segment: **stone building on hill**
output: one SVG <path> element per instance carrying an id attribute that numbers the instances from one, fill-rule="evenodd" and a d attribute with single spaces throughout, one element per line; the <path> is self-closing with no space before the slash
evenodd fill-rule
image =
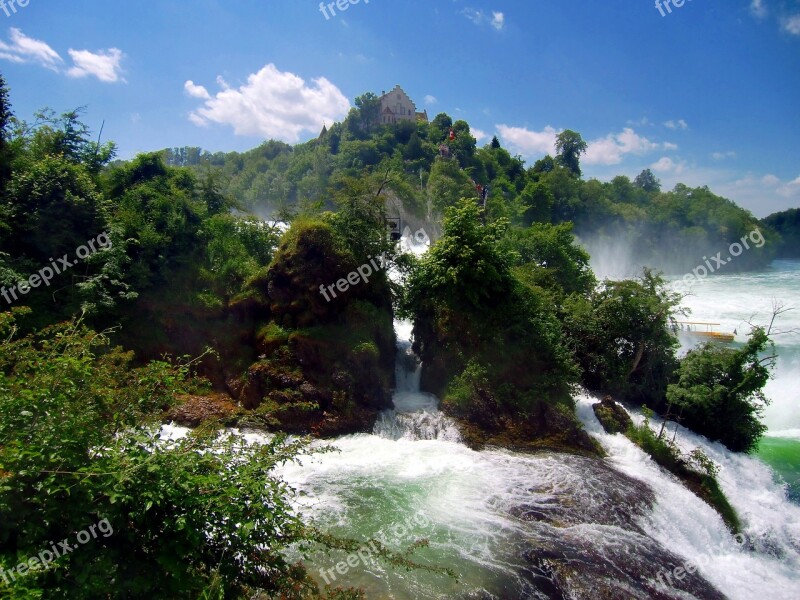
<path id="1" fill-rule="evenodd" d="M 404 90 L 398 84 L 393 90 L 388 93 L 384 91 L 380 97 L 381 107 L 379 118 L 379 123 L 384 125 L 391 124 L 395 124 L 402 121 L 415 121 L 419 120 L 427 123 L 429 120 L 426 109 L 421 112 L 417 112 L 415 104 Z"/>

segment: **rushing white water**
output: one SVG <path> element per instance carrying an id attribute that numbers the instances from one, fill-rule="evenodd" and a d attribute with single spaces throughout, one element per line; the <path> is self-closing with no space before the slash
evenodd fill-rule
<path id="1" fill-rule="evenodd" d="M 607 579 L 623 582 L 605 597 L 648 600 L 659 593 L 661 598 L 719 598 L 701 582 L 689 592 L 670 585 L 666 575 L 676 565 L 697 566 L 701 576 L 731 600 L 788 600 L 800 597 L 800 507 L 791 503 L 768 467 L 757 459 L 736 454 L 680 428 L 676 440 L 685 453 L 699 446 L 719 467 L 719 482 L 743 522 L 744 545 L 731 536 L 718 514 L 622 435 L 606 435 L 595 418 L 588 395 L 577 398 L 578 415 L 589 433 L 598 440 L 609 456 L 602 460 L 555 453 L 524 454 L 502 450 L 474 451 L 460 442 L 454 424 L 438 411 L 436 397 L 419 391 L 420 364 L 411 351 L 411 324 L 396 323 L 398 341 L 395 410 L 382 413 L 372 435 L 351 435 L 328 442 L 340 451 L 317 455 L 280 468 L 280 475 L 297 490 L 296 509 L 332 533 L 364 542 L 365 551 L 359 557 L 320 552 L 305 563 L 320 584 L 363 588 L 368 598 L 439 599 L 596 598 L 596 589 Z M 715 280 L 691 299 L 697 320 L 713 319 L 731 330 L 759 304 L 761 296 L 749 287 L 770 284 L 744 279 L 727 288 Z M 394 551 L 424 537 L 430 544 L 412 555 L 419 564 L 452 569 L 459 579 L 419 570 L 406 571 L 377 561 L 366 549 L 368 540 L 377 539 Z M 796 390 L 786 382 L 786 371 L 781 371 L 775 382 L 786 386 L 787 397 L 776 398 L 773 428 L 800 429 L 800 421 L 792 421 L 792 395 Z M 561 562 L 575 567 L 559 582 L 569 593 L 559 592 L 554 585 L 556 576 L 547 566 Z M 701 314 L 703 307 L 737 307 L 742 313 Z"/>
<path id="2" fill-rule="evenodd" d="M 586 396 L 579 399 L 578 414 L 588 431 L 600 441 L 616 468 L 650 485 L 656 493 L 656 503 L 653 511 L 645 520 L 647 533 L 672 551 L 698 567 L 698 571 L 731 599 L 747 600 L 761 596 L 772 598 L 796 598 L 800 579 L 800 507 L 787 501 L 785 489 L 775 482 L 771 470 L 756 458 L 732 453 L 718 443 L 711 443 L 679 426 L 676 441 L 683 452 L 688 453 L 699 447 L 719 466 L 718 481 L 742 521 L 744 538 L 733 538 L 716 512 L 657 465 L 641 450 L 621 434 L 607 435 L 595 417 L 591 407 L 596 399 Z M 635 411 L 631 416 L 637 424 L 643 423 L 643 416 Z M 654 419 L 652 427 L 660 427 L 660 420 Z M 670 436 L 674 430 L 674 424 L 670 424 Z"/>
<path id="3" fill-rule="evenodd" d="M 691 284 L 683 303 L 691 310 L 690 320 L 697 321 L 719 323 L 718 332 L 737 333 L 736 342 L 743 342 L 750 330 L 749 323 L 767 326 L 770 320 L 774 301 L 793 309 L 778 316 L 775 325 L 776 330 L 791 332 L 774 336 L 779 361 L 774 376 L 765 389 L 765 394 L 773 401 L 765 412 L 765 422 L 772 431 L 800 429 L 800 388 L 796 385 L 800 378 L 800 261 L 775 261 L 771 269 L 765 272 L 711 276 Z M 685 351 L 698 341 L 685 335 L 682 339 Z"/>
<path id="4" fill-rule="evenodd" d="M 420 563 L 454 569 L 460 581 L 422 571 L 402 572 L 368 559 L 339 575 L 334 569 L 346 556 L 318 557 L 309 565 L 321 583 L 362 587 L 370 598 L 549 598 L 548 581 L 524 557 L 531 547 L 552 548 L 555 554 L 598 557 L 616 569 L 621 561 L 618 552 L 624 547 L 625 562 L 658 544 L 678 559 L 663 563 L 665 587 L 652 583 L 666 597 L 703 598 L 668 587 L 667 575 L 675 564 L 699 565 L 699 574 L 732 600 L 748 600 L 763 592 L 774 600 L 794 598 L 800 579 L 800 508 L 788 502 L 783 488 L 773 481 L 772 471 L 757 459 L 735 455 L 682 429 L 677 438 L 685 452 L 699 446 L 720 466 L 720 483 L 742 519 L 747 543 L 742 545 L 732 538 L 719 515 L 622 435 L 606 435 L 593 415 L 590 396 L 578 397 L 578 413 L 589 433 L 598 439 L 610 457 L 605 462 L 618 472 L 644 484 L 656 494 L 652 509 L 641 509 L 640 491 L 597 471 L 600 461 L 550 453 L 531 455 L 495 450 L 476 452 L 459 443 L 455 428 L 436 408 L 436 397 L 419 392 L 419 364 L 410 352 L 410 323 L 397 323 L 398 345 L 396 411 L 387 411 L 376 424 L 375 435 L 346 436 L 333 442 L 339 453 L 323 455 L 283 469 L 283 476 L 301 493 L 298 509 L 338 534 L 363 540 L 378 539 L 397 551 L 420 537 L 430 540 L 430 547 L 416 553 Z M 611 509 L 630 514 L 631 524 L 594 520 Z M 554 527 L 547 514 L 555 508 L 558 515 L 554 521 L 568 524 Z M 536 516 L 535 520 L 521 519 L 519 507 Z M 413 520 L 414 515 L 423 515 L 423 526 Z M 631 592 L 630 598 L 648 598 Z"/>
<path id="5" fill-rule="evenodd" d="M 436 439 L 450 441 L 459 441 L 460 437 L 456 425 L 438 409 L 438 399 L 431 394 L 420 392 L 420 383 L 422 366 L 412 351 L 411 331 L 412 327 L 411 322 L 398 322 L 395 327 L 397 336 L 397 356 L 395 373 L 396 387 L 393 397 L 394 410 L 384 411 L 379 417 L 374 427 L 374 434 L 388 439 L 431 440 Z"/>

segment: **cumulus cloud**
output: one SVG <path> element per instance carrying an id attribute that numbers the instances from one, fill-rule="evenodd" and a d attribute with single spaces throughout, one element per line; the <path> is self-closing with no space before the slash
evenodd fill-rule
<path id="1" fill-rule="evenodd" d="M 545 127 L 542 131 L 531 131 L 526 128 L 512 127 L 502 124 L 497 126 L 497 130 L 506 145 L 513 149 L 514 151 L 524 155 L 531 155 L 546 154 L 555 155 L 556 151 L 555 147 L 557 132 L 553 127 L 549 126 Z"/>
<path id="2" fill-rule="evenodd" d="M 767 13 L 767 8 L 764 0 L 751 0 L 750 10 L 753 15 L 758 18 L 762 18 L 766 17 Z"/>
<path id="3" fill-rule="evenodd" d="M 779 185 L 781 182 L 780 178 L 772 174 L 766 174 L 761 180 L 764 185 L 772 187 Z"/>
<path id="4" fill-rule="evenodd" d="M 659 148 L 659 145 L 638 134 L 631 128 L 626 128 L 619 134 L 610 134 L 605 137 L 589 143 L 584 160 L 585 164 L 592 165 L 612 165 L 619 164 L 627 154 L 641 155 Z"/>
<path id="5" fill-rule="evenodd" d="M 670 158 L 665 156 L 649 166 L 651 169 L 660 173 L 671 173 L 680 174 L 685 170 L 685 163 L 679 163 Z"/>
<path id="6" fill-rule="evenodd" d="M 669 129 L 676 130 L 688 130 L 688 125 L 686 121 L 682 119 L 680 119 L 676 121 L 674 120 L 670 120 L 664 123 L 664 126 Z"/>
<path id="7" fill-rule="evenodd" d="M 503 29 L 505 24 L 505 17 L 503 12 L 491 11 L 491 16 L 487 15 L 484 11 L 469 7 L 467 7 L 461 10 L 461 14 L 478 26 L 487 23 L 497 30 L 499 31 Z"/>
<path id="8" fill-rule="evenodd" d="M 219 77 L 217 82 L 222 89 L 213 96 L 202 86 L 188 80 L 183 87 L 190 96 L 204 100 L 204 105 L 190 114 L 190 120 L 201 127 L 212 123 L 231 125 L 236 135 L 258 136 L 296 143 L 304 131 L 316 134 L 324 124 L 339 120 L 348 114 L 350 103 L 338 88 L 324 77 L 313 79 L 310 85 L 294 73 L 279 71 L 274 64 L 268 64 L 259 71 L 249 76 L 246 83 L 238 88 L 233 88 Z"/>
<path id="9" fill-rule="evenodd" d="M 43 41 L 28 37 L 19 28 L 11 28 L 9 33 L 10 43 L 0 41 L 0 58 L 19 63 L 31 62 L 52 70 L 58 71 L 63 62 L 59 54 Z"/>
<path id="10" fill-rule="evenodd" d="M 478 142 L 488 137 L 487 133 L 479 129 L 475 128 L 471 128 L 471 134 L 476 140 Z"/>
<path id="11" fill-rule="evenodd" d="M 425 104 L 430 105 L 435 105 L 438 101 L 436 97 L 432 95 L 425 95 L 424 100 Z"/>
<path id="12" fill-rule="evenodd" d="M 68 53 L 73 60 L 74 66 L 67 71 L 67 75 L 74 78 L 81 78 L 89 76 L 93 76 L 103 82 L 110 83 L 125 81 L 121 74 L 121 61 L 124 55 L 120 49 L 112 48 L 107 50 L 94 53 L 87 50 L 79 50 L 69 49 Z"/>
<path id="13" fill-rule="evenodd" d="M 93 52 L 86 50 L 69 49 L 68 52 L 73 63 L 71 67 L 64 70 L 64 61 L 60 55 L 44 41 L 38 40 L 25 35 L 20 29 L 10 28 L 9 43 L 0 41 L 0 58 L 17 63 L 32 63 L 73 78 L 80 78 L 92 76 L 103 82 L 110 83 L 125 81 L 121 74 L 121 62 L 124 56 L 121 50 L 114 48 Z"/>
<path id="14" fill-rule="evenodd" d="M 796 35 L 800 36 L 800 14 L 797 14 L 783 19 L 782 24 L 784 30 L 792 35 Z"/>
<path id="15" fill-rule="evenodd" d="M 199 98 L 205 100 L 210 100 L 211 97 L 209 93 L 206 88 L 200 85 L 196 85 L 193 81 L 189 80 L 185 82 L 184 87 L 185 91 L 192 97 Z"/>

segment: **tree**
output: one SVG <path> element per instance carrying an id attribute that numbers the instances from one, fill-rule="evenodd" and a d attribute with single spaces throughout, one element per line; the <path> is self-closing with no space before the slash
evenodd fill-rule
<path id="1" fill-rule="evenodd" d="M 773 344 L 764 328 L 755 327 L 745 345 L 738 350 L 720 346 L 710 342 L 690 351 L 680 363 L 677 382 L 668 386 L 667 396 L 669 404 L 677 410 L 680 422 L 692 430 L 716 441 L 720 441 L 732 451 L 749 453 L 756 450 L 761 437 L 768 428 L 759 421 L 764 409 L 769 403 L 763 392 L 776 360 Z"/>
<path id="2" fill-rule="evenodd" d="M 496 135 L 492 138 L 490 145 L 492 149 L 497 149 L 501 147 L 501 145 Z"/>
<path id="3" fill-rule="evenodd" d="M 659 179 L 655 177 L 655 176 L 649 168 L 644 170 L 635 178 L 634 183 L 635 186 L 649 193 L 656 193 L 661 191 L 661 183 Z"/>
<path id="4" fill-rule="evenodd" d="M 372 133 L 378 126 L 380 119 L 381 102 L 380 98 L 370 91 L 355 98 L 355 104 L 358 110 L 358 124 L 361 131 L 368 135 Z"/>
<path id="5" fill-rule="evenodd" d="M 568 295 L 573 293 L 586 294 L 590 293 L 597 283 L 589 265 L 590 255 L 575 243 L 571 223 L 552 225 L 548 223 L 536 223 L 525 229 L 516 228 L 510 231 L 504 243 L 516 252 L 519 258 L 517 263 L 529 282 L 554 291 L 559 295 Z"/>
<path id="6" fill-rule="evenodd" d="M 681 297 L 668 290 L 662 277 L 646 269 L 638 280 L 606 281 L 587 297 L 574 295 L 565 301 L 564 322 L 570 342 L 583 370 L 583 383 L 589 390 L 611 395 L 639 406 L 646 404 L 657 411 L 664 407 L 667 386 L 676 367 L 675 350 L 679 344 L 669 329 L 669 322 Z"/>
<path id="7" fill-rule="evenodd" d="M 580 167 L 580 155 L 586 152 L 588 146 L 579 133 L 569 130 L 565 130 L 557 136 L 556 144 L 557 154 L 557 161 L 563 166 L 569 169 L 576 177 L 580 178 L 582 173 Z"/>
<path id="8" fill-rule="evenodd" d="M 429 135 L 428 139 L 433 143 L 438 145 L 447 139 L 450 128 L 453 127 L 453 122 L 451 117 L 445 113 L 441 113 L 435 116 L 429 125 Z"/>
<path id="9" fill-rule="evenodd" d="M 281 436 L 263 445 L 251 445 L 240 438 L 202 430 L 174 443 L 160 437 L 158 413 L 172 404 L 176 394 L 193 391 L 200 382 L 190 380 L 190 364 L 157 362 L 133 369 L 133 354 L 108 348 L 108 339 L 74 322 L 53 327 L 33 336 L 16 339 L 13 314 L 0 312 L 0 410 L 5 415 L 0 424 L 0 564 L 6 573 L 30 557 L 40 556 L 57 540 L 79 541 L 81 550 L 55 558 L 55 564 L 0 581 L 0 596 L 16 598 L 212 598 L 253 597 L 246 588 L 259 588 L 276 593 L 294 586 L 315 589 L 301 568 L 287 561 L 283 552 L 294 544 L 311 542 L 317 535 L 300 520 L 290 506 L 291 490 L 274 471 L 307 451 L 308 441 L 288 441 Z M 102 534 L 82 540 L 79 533 L 99 524 Z"/>
<path id="10" fill-rule="evenodd" d="M 538 178 L 542 174 L 551 172 L 556 168 L 555 160 L 549 154 L 544 157 L 536 161 L 530 171 L 533 176 Z"/>
<path id="11" fill-rule="evenodd" d="M 4 196 L 7 185 L 11 177 L 11 158 L 8 140 L 9 130 L 13 116 L 9 96 L 9 92 L 5 80 L 0 73 L 0 199 Z"/>

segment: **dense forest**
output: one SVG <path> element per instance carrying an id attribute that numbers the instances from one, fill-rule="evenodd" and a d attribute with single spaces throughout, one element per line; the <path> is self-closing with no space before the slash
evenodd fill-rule
<path id="1" fill-rule="evenodd" d="M 365 173 L 391 173 L 389 211 L 415 223 L 439 222 L 445 209 L 463 196 L 478 197 L 477 189 L 488 188 L 487 215 L 490 219 L 506 218 L 515 225 L 573 222 L 575 233 L 590 251 L 624 239 L 627 253 L 640 264 L 681 275 L 697 265 L 701 256 L 712 256 L 761 225 L 753 215 L 704 187 L 695 189 L 680 184 L 670 191 L 661 190 L 660 182 L 648 168 L 633 180 L 621 175 L 606 183 L 581 178 L 580 158 L 587 146 L 579 134 L 568 130 L 559 135 L 558 156 L 544 156 L 529 167 L 520 156 L 513 156 L 494 138 L 485 147 L 478 147 L 467 122 L 440 113 L 430 123 L 405 121 L 393 126 L 375 125 L 380 100 L 372 93 L 360 96 L 345 121 L 325 128 L 317 139 L 294 146 L 271 140 L 248 152 L 210 153 L 198 148 L 176 148 L 164 150 L 165 162 L 214 179 L 223 195 L 235 199 L 243 209 L 265 217 L 284 217 L 316 205 L 331 208 L 329 190 L 341 177 L 357 177 Z M 765 228 L 768 251 L 744 254 L 725 268 L 729 271 L 763 268 L 773 256 L 780 237 L 770 228 Z M 440 160 L 443 150 L 455 160 Z"/>
<path id="2" fill-rule="evenodd" d="M 581 387 L 683 421 L 735 451 L 751 451 L 764 430 L 759 420 L 771 361 L 761 358 L 772 342 L 758 327 L 743 348 L 700 347 L 679 361 L 671 328 L 681 302 L 657 272 L 647 269 L 634 279 L 598 282 L 575 236 L 626 237 L 655 266 L 678 255 L 680 265 L 694 266 L 699 256 L 738 240 L 760 224 L 749 213 L 704 188 L 663 191 L 651 172 L 606 183 L 581 179 L 580 158 L 586 147 L 579 134 L 568 130 L 559 135 L 558 155 L 544 157 L 528 168 L 495 140 L 479 149 L 467 123 L 440 114 L 430 122 L 375 126 L 375 95 L 360 96 L 347 119 L 324 130 L 318 139 L 294 147 L 272 140 L 247 153 L 211 154 L 189 148 L 142 154 L 129 161 L 114 161 L 115 145 L 97 143 L 76 110 L 60 115 L 43 110 L 31 124 L 13 117 L 6 82 L 0 82 L 0 314 L 0 542 L 0 558 L 4 569 L 104 518 L 116 532 L 60 562 L 58 569 L 37 571 L 11 585 L 16 598 L 77 598 L 113 597 L 208 598 L 251 597 L 258 589 L 280 598 L 359 598 L 356 590 L 319 589 L 300 563 L 286 556 L 355 545 L 322 533 L 290 510 L 291 490 L 273 473 L 278 466 L 314 451 L 305 437 L 287 439 L 286 433 L 322 437 L 370 431 L 379 411 L 391 407 L 395 345 L 394 316 L 413 320 L 415 349 L 425 363 L 424 387 L 441 397 L 443 410 L 460 424 L 470 445 L 555 450 L 597 456 L 602 452 L 575 418 L 574 392 Z M 429 228 L 435 243 L 423 258 L 400 253 L 386 225 L 394 217 Z M 327 283 L 345 281 L 378 255 L 403 275 L 404 286 L 389 279 L 385 267 L 332 302 L 319 292 Z M 676 453 L 665 439 L 650 436 L 640 443 L 708 486 L 713 470 Z M 251 446 L 235 435 L 219 435 L 226 426 L 252 427 L 277 434 L 267 446 Z M 165 419 L 199 427 L 194 435 L 177 442 L 160 439 L 159 426 Z M 764 267 L 773 255 L 770 244 L 741 256 L 736 268 Z M 413 566 L 408 557 L 383 550 L 380 557 L 397 567 Z M 714 378 L 713 390 L 699 389 L 697 377 Z M 265 216 L 289 222 L 288 232 Z M 489 189 L 484 208 L 479 189 Z"/>
<path id="3" fill-rule="evenodd" d="M 782 237 L 777 245 L 777 256 L 781 258 L 793 259 L 800 258 L 800 209 L 795 208 L 773 214 L 765 218 L 763 222 L 766 227 L 770 228 L 779 234 Z"/>

